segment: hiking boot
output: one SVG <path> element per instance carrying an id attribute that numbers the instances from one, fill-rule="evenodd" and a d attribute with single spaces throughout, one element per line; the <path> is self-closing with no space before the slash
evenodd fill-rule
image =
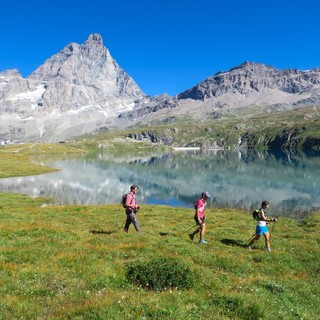
<path id="1" fill-rule="evenodd" d="M 268 252 L 272 252 L 271 248 L 267 248 L 267 250 Z"/>
<path id="2" fill-rule="evenodd" d="M 247 249 L 250 251 L 252 251 L 252 247 L 251 246 L 247 246 Z"/>
<path id="3" fill-rule="evenodd" d="M 194 239 L 194 234 L 189 234 L 189 237 L 192 242 Z"/>
<path id="4" fill-rule="evenodd" d="M 200 244 L 208 244 L 208 242 L 204 240 L 200 240 L 199 243 Z"/>
<path id="5" fill-rule="evenodd" d="M 124 228 L 123 231 L 127 233 L 128 233 L 128 229 Z"/>

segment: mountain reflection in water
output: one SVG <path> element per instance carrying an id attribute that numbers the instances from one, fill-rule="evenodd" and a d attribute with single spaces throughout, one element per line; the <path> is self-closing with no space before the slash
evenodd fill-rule
<path id="1" fill-rule="evenodd" d="M 0 191 L 27 194 L 33 197 L 49 197 L 54 199 L 56 204 L 76 204 L 83 205 L 120 203 L 121 195 L 129 191 L 130 185 L 134 183 L 139 185 L 138 199 L 140 203 L 168 205 L 173 206 L 192 207 L 202 191 L 209 191 L 212 196 L 207 203 L 211 207 L 226 207 L 243 209 L 249 212 L 254 208 L 258 208 L 262 200 L 267 199 L 271 205 L 268 213 L 274 216 L 297 216 L 314 211 L 320 211 L 320 180 L 319 176 L 320 168 L 320 157 L 303 154 L 276 154 L 253 152 L 235 152 L 219 150 L 206 152 L 196 151 L 175 151 L 159 156 L 115 156 L 107 153 L 103 153 L 77 158 L 73 158 L 52 162 L 46 159 L 46 164 L 62 170 L 52 173 L 36 176 L 0 179 Z"/>

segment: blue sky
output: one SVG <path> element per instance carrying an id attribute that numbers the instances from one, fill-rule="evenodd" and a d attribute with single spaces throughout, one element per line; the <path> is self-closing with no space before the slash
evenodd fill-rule
<path id="1" fill-rule="evenodd" d="M 263 63 L 279 69 L 293 68 L 304 70 L 320 67 L 320 21 L 319 17 L 320 2 L 316 0 L 267 0 L 263 1 L 255 0 L 134 0 L 130 1 L 112 0 L 62 0 L 50 1 L 28 0 L 6 0 L 1 3 L 0 27 L 0 71 L 14 68 L 19 70 L 23 77 L 26 77 L 53 55 L 72 42 L 83 43 L 91 33 L 98 33 L 102 36 L 104 44 L 118 63 L 136 82 L 147 95 L 154 95 L 164 93 L 175 95 L 193 86 L 220 71 L 226 71 L 246 61 Z"/>

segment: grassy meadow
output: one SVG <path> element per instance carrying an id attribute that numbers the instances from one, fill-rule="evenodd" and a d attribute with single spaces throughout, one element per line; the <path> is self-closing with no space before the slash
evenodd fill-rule
<path id="1" fill-rule="evenodd" d="M 243 247 L 254 233 L 255 222 L 249 213 L 232 209 L 207 209 L 206 238 L 210 245 L 198 245 L 196 240 L 192 243 L 187 235 L 194 229 L 193 209 L 145 205 L 138 214 L 142 234 L 136 233 L 131 225 L 128 235 L 121 230 L 125 219 L 124 209 L 119 204 L 98 206 L 53 206 L 48 199 L 32 199 L 24 195 L 0 193 L 0 320 L 15 319 L 32 320 L 77 319 L 81 320 L 116 319 L 215 319 L 318 319 L 320 288 L 319 238 L 320 214 L 314 214 L 302 221 L 281 217 L 276 224 L 270 226 L 272 253 L 265 252 L 263 238 L 256 244 L 252 253 Z M 54 157 L 72 156 L 89 148 L 66 145 L 29 145 L 0 147 L 0 177 L 40 174 L 54 170 L 39 163 L 39 155 Z M 128 277 L 128 268 L 134 268 L 139 277 L 150 283 L 158 282 L 165 285 L 155 288 Z"/>
<path id="2" fill-rule="evenodd" d="M 144 205 L 138 216 L 143 232 L 138 235 L 131 226 L 128 234 L 123 232 L 121 227 L 125 219 L 123 208 L 119 204 L 98 206 L 51 206 L 48 199 L 32 199 L 23 195 L 0 193 L 0 319 L 190 319 L 316 319 L 320 312 L 319 298 L 320 294 L 319 234 L 320 214 L 314 214 L 301 223 L 293 219 L 281 218 L 271 229 L 272 253 L 265 252 L 262 238 L 255 246 L 252 252 L 242 247 L 254 232 L 255 223 L 249 213 L 227 209 L 207 209 L 207 230 L 206 239 L 210 245 L 199 245 L 189 240 L 188 234 L 194 227 L 193 209 Z M 180 262 L 188 267 L 191 275 L 190 287 L 168 286 L 158 290 L 146 289 L 126 278 L 126 268 L 130 265 L 147 263 L 156 257 Z M 156 264 L 155 269 L 165 268 Z"/>
<path id="3" fill-rule="evenodd" d="M 42 174 L 54 171 L 56 170 L 54 169 L 42 164 L 39 161 L 39 157 L 44 156 L 49 157 L 47 156 L 62 158 L 68 156 L 85 152 L 85 150 L 65 144 L 29 144 L 21 144 L 4 146 L 0 147 L 0 178 L 24 176 Z M 36 157 L 36 162 L 32 159 Z"/>

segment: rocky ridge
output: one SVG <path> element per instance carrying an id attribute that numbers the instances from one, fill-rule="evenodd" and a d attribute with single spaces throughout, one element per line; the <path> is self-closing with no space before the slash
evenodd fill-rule
<path id="1" fill-rule="evenodd" d="M 165 124 L 186 118 L 196 121 L 204 121 L 213 120 L 233 114 L 252 113 L 256 114 L 275 111 L 320 106 L 320 69 L 301 71 L 294 69 L 278 70 L 274 67 L 252 62 L 246 62 L 225 72 L 219 72 L 174 97 L 165 94 L 149 98 L 128 74 L 119 66 L 103 43 L 100 34 L 91 34 L 83 44 L 71 43 L 47 60 L 28 77 L 24 79 L 18 70 L 7 70 L 0 73 L 0 141 L 42 141 L 55 142 L 102 130 L 112 130 L 116 128 L 127 128 L 139 124 Z"/>
<path id="2" fill-rule="evenodd" d="M 307 71 L 301 71 L 294 69 L 278 70 L 272 67 L 257 63 L 246 62 L 226 72 L 219 72 L 213 76 L 208 78 L 189 89 L 181 93 L 170 99 L 163 100 L 153 108 L 149 106 L 140 106 L 140 109 L 127 112 L 126 116 L 132 119 L 138 118 L 140 114 L 144 115 L 143 121 L 156 120 L 163 123 L 170 122 L 170 118 L 177 118 L 185 116 L 199 120 L 204 119 L 206 120 L 220 118 L 229 114 L 240 114 L 244 112 L 265 113 L 265 112 L 287 110 L 306 107 L 320 106 L 320 69 L 315 69 Z"/>

